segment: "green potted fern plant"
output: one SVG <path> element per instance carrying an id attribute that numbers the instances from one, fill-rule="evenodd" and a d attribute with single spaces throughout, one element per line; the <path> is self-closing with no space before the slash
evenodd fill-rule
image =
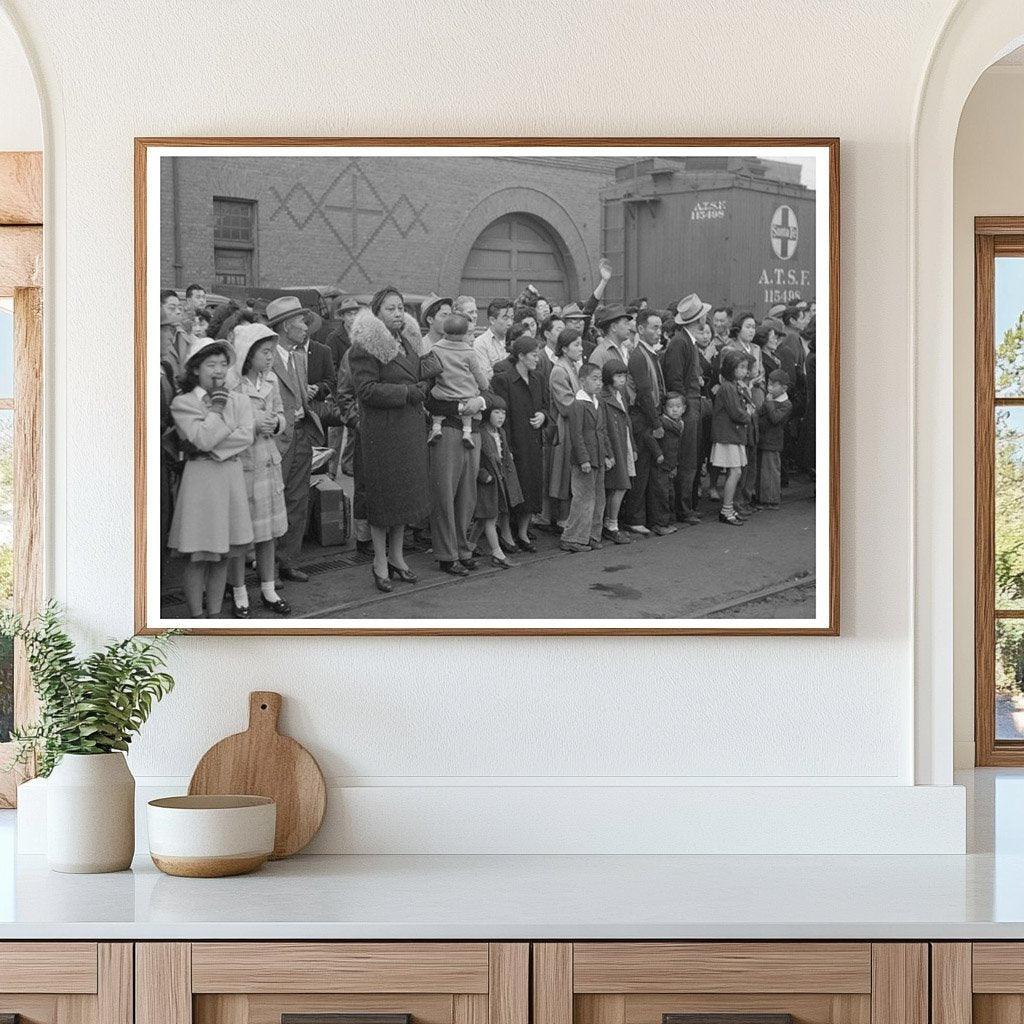
<path id="1" fill-rule="evenodd" d="M 38 720 L 11 733 L 17 752 L 11 767 L 35 757 L 38 776 L 47 777 L 47 860 L 53 870 L 76 873 L 117 871 L 129 868 L 134 852 L 134 781 L 124 757 L 133 736 L 149 717 L 154 703 L 171 691 L 175 683 L 163 670 L 170 640 L 180 630 L 171 630 L 156 636 L 115 641 L 83 657 L 78 657 L 57 605 L 51 601 L 34 621 L 24 622 L 13 611 L 0 612 L 0 634 L 22 641 L 40 709 Z"/>

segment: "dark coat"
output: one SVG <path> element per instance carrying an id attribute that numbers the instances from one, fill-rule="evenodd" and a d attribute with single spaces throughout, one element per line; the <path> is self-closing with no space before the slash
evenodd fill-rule
<path id="1" fill-rule="evenodd" d="M 347 328 L 342 323 L 328 335 L 325 343 L 331 354 L 335 367 L 340 368 L 345 354 L 351 346 L 351 342 Z"/>
<path id="2" fill-rule="evenodd" d="M 505 428 L 515 459 L 516 469 L 527 511 L 540 512 L 542 508 L 543 490 L 543 436 L 549 414 L 549 397 L 546 379 L 539 370 L 530 370 L 528 382 L 515 370 L 495 375 L 491 383 L 492 391 L 504 399 L 508 407 Z M 529 421 L 538 412 L 544 414 L 545 421 L 540 428 L 533 428 Z"/>
<path id="3" fill-rule="evenodd" d="M 657 356 L 645 350 L 643 345 L 638 345 L 629 356 L 628 369 L 629 375 L 634 384 L 635 394 L 632 405 L 635 412 L 635 420 L 639 420 L 647 430 L 656 430 L 660 424 L 660 411 L 666 390 L 665 381 Z"/>
<path id="4" fill-rule="evenodd" d="M 551 415 L 556 425 L 551 457 L 549 496 L 566 501 L 571 495 L 571 448 L 568 417 L 580 385 L 576 369 L 564 353 L 553 367 L 548 382 Z"/>
<path id="5" fill-rule="evenodd" d="M 662 356 L 662 366 L 666 389 L 684 395 L 688 405 L 698 399 L 701 391 L 699 358 L 696 344 L 685 327 L 679 327 Z"/>
<path id="6" fill-rule="evenodd" d="M 635 449 L 629 415 L 618 402 L 614 392 L 606 387 L 601 393 L 599 397 L 605 416 L 606 429 L 610 447 L 610 453 L 616 462 L 612 468 L 606 471 L 605 482 L 605 490 L 629 490 L 633 479 L 629 472 L 629 466 L 635 466 Z"/>
<path id="7" fill-rule="evenodd" d="M 569 414 L 569 432 L 571 451 L 571 464 L 576 467 L 588 462 L 594 468 L 605 469 L 604 460 L 612 455 L 607 431 L 605 410 L 599 401 L 596 407 L 592 401 L 577 398 L 572 404 Z"/>
<path id="8" fill-rule="evenodd" d="M 783 402 L 776 402 L 769 397 L 765 401 L 758 412 L 759 426 L 759 449 L 763 451 L 782 451 L 784 446 L 784 435 L 785 425 L 792 412 L 792 404 L 788 400 Z"/>
<path id="9" fill-rule="evenodd" d="M 546 383 L 550 376 L 554 364 L 549 355 L 545 343 L 541 341 L 538 348 L 539 356 L 537 369 L 543 377 Z"/>
<path id="10" fill-rule="evenodd" d="M 318 390 L 315 399 L 321 400 L 333 393 L 336 387 L 337 376 L 336 365 L 333 361 L 330 350 L 325 344 L 310 340 L 307 349 L 307 378 L 309 384 L 317 386 Z"/>
<path id="11" fill-rule="evenodd" d="M 765 349 L 762 349 L 762 359 L 766 380 L 769 374 L 780 369 L 784 369 L 776 354 Z M 795 385 L 795 380 L 791 375 L 789 385 Z"/>
<path id="12" fill-rule="evenodd" d="M 751 420 L 751 415 L 735 384 L 730 381 L 723 380 L 715 396 L 712 423 L 712 443 L 746 445 L 747 438 L 747 427 Z"/>
<path id="13" fill-rule="evenodd" d="M 793 403 L 795 416 L 802 416 L 807 407 L 806 357 L 804 353 L 802 339 L 797 331 L 788 330 L 776 349 L 776 357 L 779 361 L 782 369 L 786 371 L 790 378 L 789 392 Z"/>
<path id="14" fill-rule="evenodd" d="M 508 513 L 522 503 L 523 496 L 518 477 L 514 456 L 504 429 L 500 430 L 502 445 L 502 454 L 499 458 L 495 442 L 489 428 L 483 427 L 480 431 L 481 448 L 480 467 L 477 477 L 477 497 L 474 518 L 481 520 L 496 519 L 499 515 Z"/>
<path id="15" fill-rule="evenodd" d="M 678 468 L 684 425 L 682 420 L 676 421 L 665 415 L 660 419 L 666 433 L 660 443 L 663 459 L 662 463 L 657 463 L 656 467 L 658 471 L 668 473 Z"/>
<path id="16" fill-rule="evenodd" d="M 431 380 L 441 370 L 436 358 L 421 355 L 421 336 L 414 319 L 407 315 L 403 334 L 396 338 L 370 310 L 360 311 L 352 327 L 349 363 L 359 410 L 359 428 L 368 519 L 372 526 L 391 526 L 416 523 L 429 513 L 426 422 L 423 404 Z"/>

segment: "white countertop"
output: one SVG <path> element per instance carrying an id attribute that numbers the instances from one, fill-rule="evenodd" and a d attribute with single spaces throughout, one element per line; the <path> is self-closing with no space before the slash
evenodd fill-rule
<path id="1" fill-rule="evenodd" d="M 448 856 L 300 857 L 267 865 L 253 875 L 217 880 L 180 879 L 160 874 L 149 862 L 138 859 L 132 871 L 106 875 L 76 876 L 51 873 L 40 856 L 19 859 L 13 892 L 0 899 L 0 938 L 187 939 L 786 939 L 885 939 L 1024 938 L 1024 856 L 965 856 L 834 857 L 566 856 Z"/>
<path id="2" fill-rule="evenodd" d="M 0 812 L 0 939 L 428 939 L 1024 939 L 1024 772 L 981 770 L 960 777 L 968 789 L 970 853 L 964 856 L 306 856 L 268 864 L 252 875 L 225 879 L 180 879 L 161 874 L 146 857 L 137 857 L 131 871 L 105 875 L 62 875 L 49 871 L 42 856 L 13 856 L 13 812 Z"/>

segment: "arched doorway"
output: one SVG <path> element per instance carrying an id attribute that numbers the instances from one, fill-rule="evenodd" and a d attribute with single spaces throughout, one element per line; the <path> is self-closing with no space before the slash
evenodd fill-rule
<path id="1" fill-rule="evenodd" d="M 505 296 L 513 299 L 530 283 L 553 304 L 562 305 L 569 297 L 569 276 L 563 255 L 565 245 L 547 224 L 538 218 L 524 213 L 509 213 L 495 220 L 480 233 L 470 251 L 463 269 L 459 292 L 474 296 L 482 309 L 492 297 Z"/>
<path id="2" fill-rule="evenodd" d="M 952 785 L 954 754 L 954 679 L 958 681 L 956 703 L 967 708 L 967 731 L 973 727 L 973 615 L 953 615 L 957 586 L 973 596 L 973 587 L 961 567 L 973 572 L 973 523 L 956 523 L 954 478 L 963 468 L 950 469 L 949 458 L 954 449 L 954 416 L 950 415 L 956 348 L 954 341 L 954 177 L 956 132 L 967 100 L 978 78 L 994 61 L 1023 43 L 1020 0 L 962 0 L 950 12 L 936 42 L 919 98 L 912 133 L 912 196 L 911 222 L 915 367 L 912 379 L 916 438 L 914 458 L 914 523 L 913 558 L 915 582 L 913 612 L 915 698 L 915 784 L 937 786 Z M 955 716 L 963 728 L 964 713 Z"/>

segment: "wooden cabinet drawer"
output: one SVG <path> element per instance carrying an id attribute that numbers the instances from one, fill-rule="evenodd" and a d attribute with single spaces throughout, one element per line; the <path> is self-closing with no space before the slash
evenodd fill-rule
<path id="1" fill-rule="evenodd" d="M 132 1024 L 132 945 L 127 943 L 63 942 L 0 942 L 0 1016 L 19 1015 L 22 1024 Z"/>
<path id="2" fill-rule="evenodd" d="M 664 1024 L 668 1015 L 714 1015 L 711 1021 L 694 1019 L 686 1024 L 730 1024 L 742 1018 L 745 1024 L 757 1024 L 758 1017 L 776 1024 L 790 1016 L 794 1024 L 928 1024 L 928 949 L 924 943 L 648 942 L 600 943 L 537 943 L 533 949 L 533 1024 Z"/>
<path id="3" fill-rule="evenodd" d="M 5 942 L 0 945 L 0 993 L 28 993 L 32 992 L 78 994 L 93 994 L 97 992 L 98 980 L 98 951 L 96 942 Z"/>
<path id="4" fill-rule="evenodd" d="M 259 992 L 301 993 L 306 992 L 352 993 L 367 992 L 440 993 L 488 993 L 489 951 L 488 943 L 281 943 L 192 943 L 192 985 L 194 993 Z"/>
<path id="5" fill-rule="evenodd" d="M 332 1020 L 331 1015 L 362 1015 L 361 1024 L 376 1024 L 375 1015 L 409 1014 L 412 1024 L 529 1024 L 529 946 L 524 943 L 399 942 L 395 943 L 213 942 L 205 943 L 141 943 L 136 947 L 137 1024 L 281 1024 L 285 1016 L 303 1015 L 312 1024 L 351 1024 L 343 1016 Z"/>

